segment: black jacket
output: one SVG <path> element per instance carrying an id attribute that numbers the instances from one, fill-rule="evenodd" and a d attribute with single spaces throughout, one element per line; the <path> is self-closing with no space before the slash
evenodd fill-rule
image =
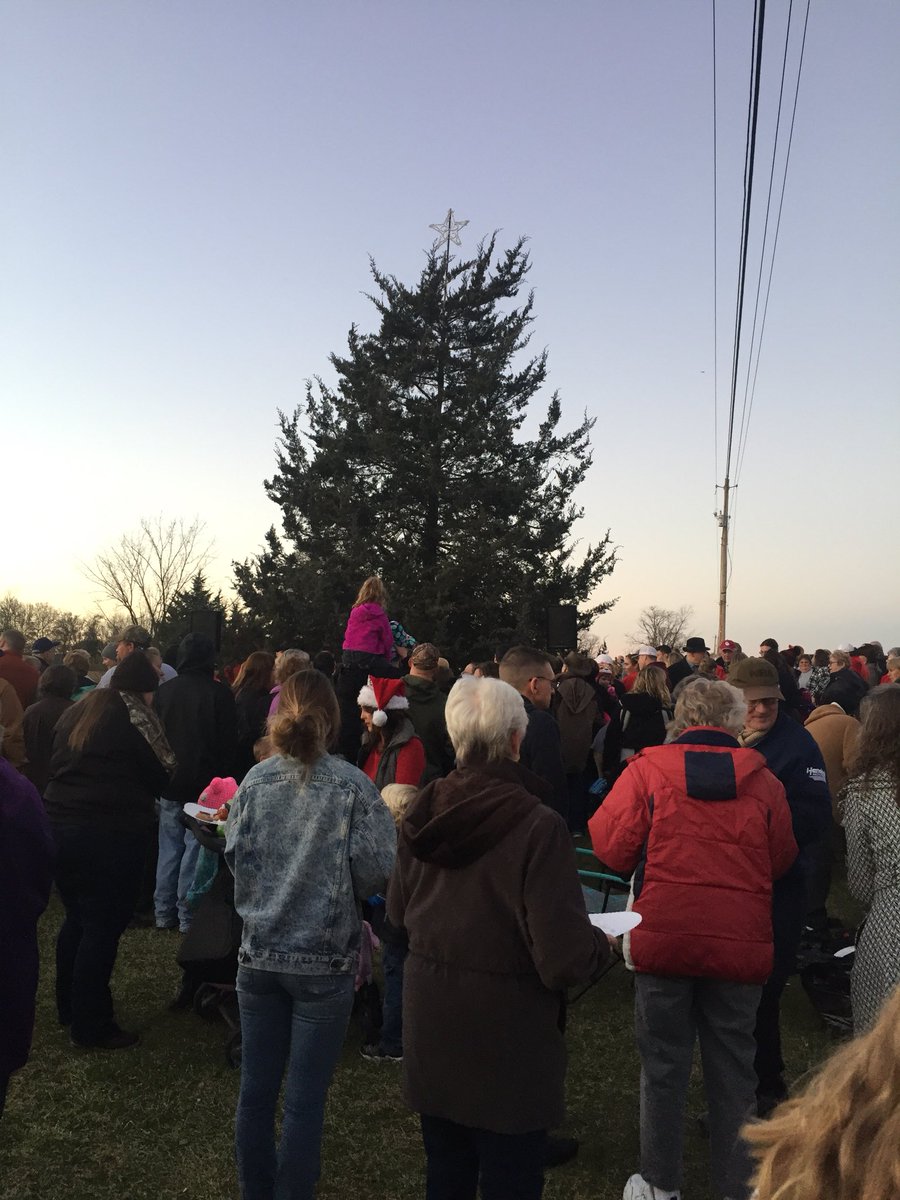
<path id="1" fill-rule="evenodd" d="M 168 774 L 143 736 L 132 724 L 125 703 L 117 693 L 109 692 L 118 702 L 108 704 L 83 751 L 75 752 L 68 745 L 68 732 L 81 712 L 81 702 L 70 707 L 57 722 L 50 766 L 50 779 L 44 794 L 47 811 L 55 824 L 99 825 L 106 829 L 124 832 L 150 831 L 155 824 L 154 801 L 167 785 Z"/>
<path id="2" fill-rule="evenodd" d="M 268 688 L 258 691 L 242 690 L 235 697 L 235 702 L 237 729 L 237 744 L 234 768 L 234 776 L 239 783 L 255 763 L 253 749 L 255 742 L 265 734 L 269 709 L 272 699 Z"/>
<path id="3" fill-rule="evenodd" d="M 162 791 L 162 797 L 182 804 L 198 800 L 200 794 L 214 777 L 227 777 L 234 771 L 237 746 L 237 722 L 234 698 L 228 686 L 214 679 L 214 645 L 209 637 L 200 633 L 187 635 L 179 647 L 178 676 L 162 684 L 156 694 L 156 707 L 178 764 L 171 781 Z"/>
<path id="4" fill-rule="evenodd" d="M 665 741 L 667 721 L 671 719 L 671 713 L 663 709 L 661 701 L 654 696 L 644 693 L 630 692 L 623 697 L 620 711 L 611 718 L 604 743 L 603 770 L 617 776 L 621 767 L 621 751 L 626 750 L 636 752 L 652 746 L 662 745 Z"/>
<path id="5" fill-rule="evenodd" d="M 689 678 L 694 672 L 689 662 L 685 659 L 681 659 L 667 669 L 668 685 L 670 693 L 674 693 L 675 687 L 684 679 Z"/>
<path id="6" fill-rule="evenodd" d="M 832 674 L 827 685 L 819 696 L 819 704 L 823 705 L 831 703 L 838 703 L 849 716 L 858 716 L 859 703 L 868 690 L 868 686 L 862 678 L 849 667 L 845 667 Z"/>
<path id="7" fill-rule="evenodd" d="M 23 773 L 34 785 L 42 797 L 50 777 L 50 762 L 52 754 L 55 728 L 60 718 L 73 703 L 71 699 L 53 695 L 45 695 L 25 710 L 23 725 L 27 760 L 23 768 Z"/>
<path id="8" fill-rule="evenodd" d="M 426 758 L 426 766 L 423 783 L 445 775 L 453 768 L 454 755 L 448 737 L 444 715 L 446 703 L 446 696 L 434 681 L 410 674 L 405 677 L 405 686 L 408 703 L 408 716 L 424 746 Z"/>
<path id="9" fill-rule="evenodd" d="M 523 766 L 549 784 L 552 791 L 552 797 L 544 801 L 566 818 L 568 810 L 568 792 L 558 724 L 549 711 L 536 708 L 529 699 L 523 697 L 529 724 L 520 749 L 520 760 Z"/>

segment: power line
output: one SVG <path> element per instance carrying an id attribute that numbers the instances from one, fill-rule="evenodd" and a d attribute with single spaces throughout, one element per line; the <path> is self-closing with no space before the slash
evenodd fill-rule
<path id="1" fill-rule="evenodd" d="M 777 217 L 768 274 L 759 338 L 757 343 L 755 364 L 745 427 L 742 418 L 742 431 L 739 440 L 738 454 L 736 466 L 736 480 L 740 475 L 747 443 L 758 374 L 761 350 L 764 335 L 777 246 L 780 229 L 795 122 L 810 10 L 810 0 L 807 0 L 789 133 L 783 172 Z"/>
<path id="2" fill-rule="evenodd" d="M 732 451 L 744 299 L 749 241 L 749 232 L 758 121 L 762 53 L 765 11 L 765 0 L 756 0 L 754 8 L 754 30 L 751 77 L 751 93 L 748 108 L 748 121 L 745 151 L 744 194 L 741 235 L 740 264 L 735 319 L 734 345 L 730 393 L 728 431 L 725 465 L 725 479 L 729 480 Z"/>
<path id="3" fill-rule="evenodd" d="M 735 319 L 734 341 L 722 510 L 717 516 L 721 528 L 719 610 L 717 642 L 725 635 L 728 584 L 731 572 L 728 545 L 730 475 L 737 390 L 737 382 L 749 242 L 749 234 L 758 123 L 761 69 L 765 15 L 765 0 L 755 0 L 751 62 L 751 80 L 745 152 L 743 210 L 742 215 L 740 260 Z"/>
<path id="4" fill-rule="evenodd" d="M 751 371 L 756 334 L 763 274 L 768 237 L 771 203 L 781 127 L 781 120 L 790 36 L 793 0 L 790 0 L 786 28 L 775 128 L 774 142 L 771 159 L 762 238 L 761 245 L 749 352 L 747 356 L 747 364 L 738 440 L 737 458 L 739 462 L 747 415 L 748 399 Z"/>
<path id="5" fill-rule="evenodd" d="M 717 182 L 718 178 L 717 155 L 717 80 L 716 57 L 717 42 L 716 33 L 716 0 L 712 0 L 712 74 L 713 96 L 713 241 L 714 267 L 713 296 L 714 336 L 714 458 L 715 480 L 718 481 L 718 323 L 717 319 L 718 271 L 717 231 L 718 227 L 717 206 Z"/>

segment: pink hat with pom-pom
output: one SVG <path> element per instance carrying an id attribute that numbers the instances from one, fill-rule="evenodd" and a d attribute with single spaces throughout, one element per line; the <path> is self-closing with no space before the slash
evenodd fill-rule
<path id="1" fill-rule="evenodd" d="M 357 703 L 362 707 L 375 709 L 372 719 L 374 725 L 381 727 L 386 724 L 388 717 L 388 710 L 400 710 L 408 708 L 408 701 L 405 695 L 405 685 L 402 678 L 382 678 L 369 676 L 367 684 L 360 690 Z"/>
<path id="2" fill-rule="evenodd" d="M 234 777 L 214 777 L 200 795 L 199 802 L 204 808 L 218 808 L 232 799 L 237 791 L 238 785 Z"/>

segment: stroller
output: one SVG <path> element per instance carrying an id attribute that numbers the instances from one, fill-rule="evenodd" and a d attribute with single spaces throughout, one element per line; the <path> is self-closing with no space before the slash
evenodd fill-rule
<path id="1" fill-rule="evenodd" d="M 183 939 L 176 960 L 184 973 L 177 1003 L 178 1008 L 192 1006 L 195 1013 L 207 1019 L 222 1018 L 228 1031 L 225 1049 L 226 1062 L 233 1068 L 239 1068 L 241 1060 L 241 1032 L 235 983 L 237 972 L 237 957 L 241 939 L 242 923 L 234 907 L 234 883 L 232 874 L 224 860 L 224 840 L 195 818 L 182 814 L 182 821 L 202 846 L 217 856 L 217 868 L 212 883 L 201 895 L 194 913 L 190 929 Z"/>
<path id="2" fill-rule="evenodd" d="M 855 956 L 855 942 L 859 932 L 841 928 L 838 922 L 830 922 L 830 928 L 817 936 L 808 932 L 801 943 L 798 959 L 798 970 L 802 986 L 816 1011 L 835 1036 L 845 1036 L 852 1033 L 852 1016 L 850 978 Z"/>

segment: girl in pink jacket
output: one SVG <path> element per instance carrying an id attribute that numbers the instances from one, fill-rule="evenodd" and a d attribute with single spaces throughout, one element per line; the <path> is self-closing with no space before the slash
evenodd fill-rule
<path id="1" fill-rule="evenodd" d="M 394 644 L 393 636 L 386 610 L 389 601 L 381 578 L 374 575 L 364 580 L 350 613 L 345 631 L 343 643 L 343 659 L 345 666 L 362 666 L 370 673 L 389 676 L 396 673 L 391 667 Z M 379 671 L 377 667 L 384 667 L 385 671 Z"/>

